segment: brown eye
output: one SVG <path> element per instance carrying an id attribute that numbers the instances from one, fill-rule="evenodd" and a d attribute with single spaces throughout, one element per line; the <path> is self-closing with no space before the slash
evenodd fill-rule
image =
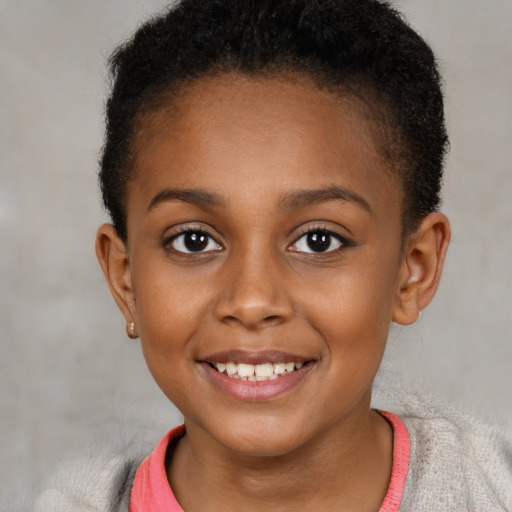
<path id="1" fill-rule="evenodd" d="M 307 236 L 307 244 L 310 249 L 315 252 L 324 252 L 328 250 L 331 245 L 331 235 L 326 233 L 316 232 L 314 233 L 309 233 Z"/>
<path id="2" fill-rule="evenodd" d="M 322 253 L 331 252 L 348 245 L 348 242 L 338 235 L 329 231 L 323 230 L 313 230 L 303 235 L 298 239 L 294 243 L 291 248 L 293 251 L 307 253 Z"/>
<path id="3" fill-rule="evenodd" d="M 207 247 L 208 243 L 208 237 L 206 234 L 199 232 L 191 232 L 183 235 L 184 239 L 184 244 L 187 250 L 191 252 L 196 252 L 203 251 Z"/>
<path id="4" fill-rule="evenodd" d="M 165 244 L 165 246 L 173 249 L 174 251 L 182 253 L 197 253 L 222 250 L 222 248 L 209 234 L 204 231 L 196 230 L 188 230 L 173 236 Z"/>

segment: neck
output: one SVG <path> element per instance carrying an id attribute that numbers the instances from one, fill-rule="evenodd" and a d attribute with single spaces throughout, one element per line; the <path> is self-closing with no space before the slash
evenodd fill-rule
<path id="1" fill-rule="evenodd" d="M 241 509 L 245 512 L 280 511 L 356 510 L 360 512 L 378 511 L 387 490 L 391 474 L 393 441 L 391 428 L 385 419 L 375 412 L 367 409 L 365 414 L 343 420 L 293 452 L 273 457 L 261 457 L 236 454 L 217 444 L 212 440 L 205 443 L 205 433 L 187 426 L 187 435 L 179 442 L 168 468 L 168 476 L 177 500 L 187 512 L 220 511 Z"/>

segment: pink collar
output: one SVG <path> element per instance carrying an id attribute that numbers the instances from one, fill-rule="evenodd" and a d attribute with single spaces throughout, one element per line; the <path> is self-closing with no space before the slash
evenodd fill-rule
<path id="1" fill-rule="evenodd" d="M 393 462 L 390 482 L 387 493 L 381 506 L 378 512 L 398 512 L 405 488 L 405 484 L 408 472 L 410 453 L 410 440 L 409 435 L 405 426 L 398 416 L 385 411 L 378 411 L 392 426 L 394 433 Z"/>

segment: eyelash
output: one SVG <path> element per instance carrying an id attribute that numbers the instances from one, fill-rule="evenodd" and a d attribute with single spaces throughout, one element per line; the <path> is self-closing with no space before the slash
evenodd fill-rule
<path id="1" fill-rule="evenodd" d="M 335 240 L 339 243 L 339 246 L 331 250 L 317 251 L 293 251 L 305 254 L 313 254 L 317 256 L 327 256 L 352 246 L 353 244 L 350 240 L 335 232 L 324 227 L 308 227 L 297 237 L 290 247 L 294 247 L 304 238 L 314 234 L 318 234 L 323 235 Z M 332 239 L 329 244 L 329 248 L 332 243 Z"/>
<path id="2" fill-rule="evenodd" d="M 330 230 L 324 227 L 307 227 L 302 232 L 288 248 L 295 252 L 303 254 L 313 254 L 319 256 L 330 255 L 353 245 L 351 241 L 337 233 Z M 219 242 L 202 227 L 195 227 L 187 226 L 182 228 L 176 233 L 164 239 L 163 244 L 164 249 L 171 252 L 182 255 L 184 254 L 195 255 L 207 254 L 213 251 L 222 251 L 223 247 Z M 293 249 L 304 238 L 318 233 L 322 236 L 330 237 L 329 244 L 326 250 L 320 251 L 306 251 Z M 190 250 L 190 247 L 186 247 L 186 240 L 181 241 L 182 248 L 178 249 L 172 245 L 187 234 L 191 235 L 195 234 L 205 238 L 201 241 L 207 245 L 198 251 Z M 332 239 L 336 240 L 340 245 L 333 249 L 328 250 L 332 244 Z M 203 250 L 208 248 L 211 243 L 216 245 L 215 249 Z"/>
<path id="3" fill-rule="evenodd" d="M 198 251 L 188 250 L 180 250 L 173 246 L 173 243 L 188 234 L 194 234 L 206 237 L 207 239 L 206 249 L 212 241 L 218 247 L 214 250 L 222 250 L 222 246 L 208 233 L 208 231 L 201 227 L 186 226 L 182 228 L 176 233 L 164 239 L 163 244 L 164 249 L 179 254 L 189 254 L 193 255 L 209 253 L 213 250 L 211 249 L 207 251 L 202 250 Z M 183 240 L 182 244 L 186 249 L 186 242 Z"/>

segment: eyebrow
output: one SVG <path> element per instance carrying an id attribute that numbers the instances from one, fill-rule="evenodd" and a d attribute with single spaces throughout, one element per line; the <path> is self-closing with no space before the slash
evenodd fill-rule
<path id="1" fill-rule="evenodd" d="M 323 187 L 325 188 L 313 189 L 299 190 L 283 197 L 281 201 L 282 206 L 287 209 L 297 209 L 332 200 L 339 200 L 356 204 L 371 214 L 373 213 L 369 203 L 363 197 L 352 191 L 346 188 L 337 186 Z"/>
<path id="2" fill-rule="evenodd" d="M 181 201 L 200 206 L 225 206 L 226 202 L 221 196 L 215 193 L 200 189 L 188 189 L 166 188 L 155 195 L 149 204 L 147 210 L 150 211 L 160 204 L 171 201 Z"/>
<path id="3" fill-rule="evenodd" d="M 355 203 L 371 214 L 372 210 L 368 202 L 362 197 L 356 193 L 346 188 L 337 186 L 323 187 L 325 188 L 299 190 L 286 195 L 280 200 L 280 205 L 286 209 L 297 209 L 332 200 L 338 200 Z M 200 206 L 225 206 L 226 202 L 221 195 L 201 189 L 190 189 L 166 188 L 156 194 L 150 202 L 147 210 L 151 211 L 160 204 L 171 201 L 181 201 Z"/>

